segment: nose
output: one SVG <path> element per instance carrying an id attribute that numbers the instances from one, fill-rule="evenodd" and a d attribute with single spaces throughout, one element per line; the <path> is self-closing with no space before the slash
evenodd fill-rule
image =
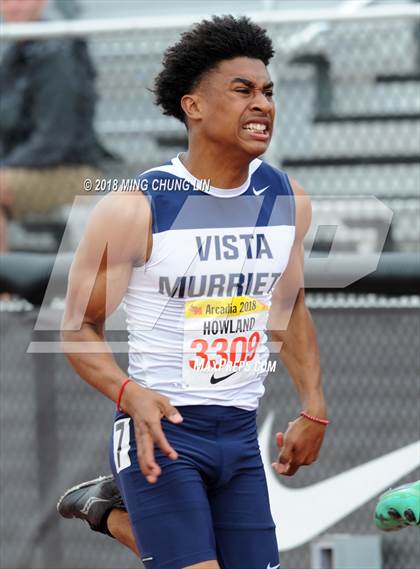
<path id="1" fill-rule="evenodd" d="M 251 104 L 251 111 L 257 111 L 262 112 L 266 114 L 270 113 L 274 108 L 274 104 L 273 100 L 265 95 L 262 91 L 259 90 L 254 92 L 255 93 Z"/>

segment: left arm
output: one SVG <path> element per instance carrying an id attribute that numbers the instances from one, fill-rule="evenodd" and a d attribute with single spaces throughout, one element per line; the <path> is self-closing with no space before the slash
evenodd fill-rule
<path id="1" fill-rule="evenodd" d="M 268 326 L 271 338 L 279 347 L 280 357 L 293 381 L 301 402 L 302 410 L 319 418 L 326 418 L 326 407 L 322 387 L 320 361 L 314 325 L 305 301 L 303 274 L 303 240 L 311 222 L 311 212 L 310 199 L 294 180 L 292 184 L 296 199 L 296 236 L 287 268 L 274 290 Z M 286 433 L 277 433 L 277 442 L 280 452 L 277 462 L 272 465 L 279 474 L 293 475 L 300 466 L 313 463 L 317 458 L 325 433 L 325 426 L 300 416 L 289 424 Z"/>

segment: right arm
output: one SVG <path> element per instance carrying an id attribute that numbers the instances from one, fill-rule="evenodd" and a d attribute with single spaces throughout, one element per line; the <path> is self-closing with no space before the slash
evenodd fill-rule
<path id="1" fill-rule="evenodd" d="M 114 193 L 104 198 L 94 210 L 84 236 L 76 253 L 70 272 L 65 311 L 62 326 L 62 345 L 64 353 L 77 373 L 88 383 L 110 399 L 116 402 L 121 386 L 127 376 L 117 363 L 106 341 L 104 330 L 105 320 L 119 305 L 127 289 L 133 266 L 144 264 L 150 252 L 150 211 L 148 202 L 143 195 Z M 162 430 L 160 421 L 163 415 L 176 424 L 183 419 L 165 397 L 131 381 L 124 390 L 120 405 L 133 419 L 135 430 L 140 468 L 150 482 L 155 482 L 161 471 L 154 458 L 154 442 L 171 458 L 176 458 L 177 454 L 167 441 Z"/>

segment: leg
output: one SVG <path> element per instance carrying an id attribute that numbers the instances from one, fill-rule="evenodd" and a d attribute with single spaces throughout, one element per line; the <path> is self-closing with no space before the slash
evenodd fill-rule
<path id="1" fill-rule="evenodd" d="M 100 532 L 113 537 L 120 543 L 128 548 L 140 558 L 140 553 L 138 549 L 127 512 L 125 508 L 118 488 L 112 476 L 98 478 L 94 480 L 82 483 L 68 490 L 60 499 L 57 505 L 58 512 L 65 518 L 78 518 L 88 522 L 92 530 Z M 191 566 L 187 569 L 220 569 L 216 561 L 210 561 Z"/>
<path id="2" fill-rule="evenodd" d="M 202 505 L 207 503 L 205 493 L 201 481 L 195 482 L 189 476 L 185 483 L 175 475 L 168 483 L 157 483 L 151 488 L 145 480 L 142 481 L 142 488 L 140 492 L 134 491 L 141 474 L 137 471 L 131 479 L 124 475 L 122 484 L 135 537 L 135 541 L 142 554 L 141 558 L 146 568 L 179 569 L 187 568 L 202 569 L 219 569 L 216 559 L 216 549 L 209 509 Z M 171 474 L 164 470 L 162 478 Z M 183 471 L 181 478 L 186 475 Z M 198 498 L 191 498 L 192 494 Z M 112 534 L 112 527 L 108 524 Z"/>
<path id="3" fill-rule="evenodd" d="M 112 509 L 110 512 L 106 523 L 108 532 L 123 545 L 127 547 L 140 558 L 140 555 L 131 526 L 128 514 L 128 512 L 117 509 Z"/>
<path id="4" fill-rule="evenodd" d="M 114 435 L 111 442 L 111 465 L 116 476 L 128 511 L 136 542 L 146 569 L 220 569 L 216 559 L 216 547 L 211 516 L 204 483 L 197 467 L 187 457 L 180 455 L 177 461 L 171 461 L 156 449 L 156 458 L 162 469 L 162 474 L 155 484 L 148 484 L 138 467 L 136 446 L 131 417 L 119 417 L 115 424 Z M 177 426 L 169 425 L 164 426 L 166 435 L 173 445 L 172 435 Z M 175 436 L 189 435 L 180 431 Z"/>
<path id="5" fill-rule="evenodd" d="M 88 483 L 84 483 L 68 491 L 60 500 L 58 505 L 60 514 L 66 517 L 75 517 L 81 519 L 86 519 L 84 513 L 87 509 L 90 514 L 90 519 L 85 520 L 92 526 L 96 522 L 97 531 L 105 530 L 113 537 L 123 545 L 129 548 L 138 558 L 140 555 L 131 526 L 127 511 L 119 508 L 113 508 L 110 510 L 99 512 L 86 507 L 87 500 L 93 497 L 98 499 L 98 494 L 104 496 L 103 479 L 99 478 L 102 483 L 98 482 L 94 484 L 94 492 L 90 491 L 86 497 L 86 488 Z M 220 569 L 217 561 L 206 561 L 195 565 L 190 565 L 187 569 Z M 111 493 L 117 503 L 122 503 L 121 496 L 117 497 L 118 488 L 115 484 L 115 491 Z M 93 508 L 99 508 L 103 506 L 103 502 L 93 502 Z M 85 494 L 85 499 L 80 499 L 81 492 Z M 107 476 L 108 486 L 111 478 Z"/>
<path id="6" fill-rule="evenodd" d="M 264 471 L 262 465 L 242 471 L 233 476 L 229 482 L 214 490 L 210 496 L 210 502 L 213 516 L 219 562 L 226 568 L 247 567 L 247 569 L 259 569 L 269 567 L 273 569 L 279 568 L 279 556 L 274 524 L 270 511 L 268 494 Z"/>

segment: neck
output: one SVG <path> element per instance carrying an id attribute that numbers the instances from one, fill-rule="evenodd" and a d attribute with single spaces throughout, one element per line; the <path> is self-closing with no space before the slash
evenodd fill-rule
<path id="1" fill-rule="evenodd" d="M 226 152 L 224 148 L 216 147 L 212 145 L 207 141 L 201 143 L 197 140 L 192 141 L 190 137 L 188 151 L 182 154 L 180 158 L 183 164 L 192 175 L 198 179 L 209 180 L 213 187 L 226 189 L 239 187 L 247 180 L 249 171 L 249 165 L 253 158 L 243 153 L 237 155 L 231 152 Z"/>

